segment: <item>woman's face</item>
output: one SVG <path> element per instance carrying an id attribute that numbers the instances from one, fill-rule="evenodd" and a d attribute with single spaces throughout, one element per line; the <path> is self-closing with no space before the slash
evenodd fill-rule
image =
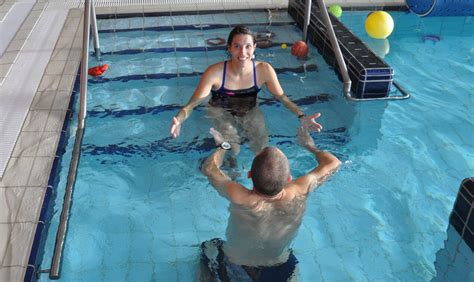
<path id="1" fill-rule="evenodd" d="M 245 64 L 247 62 L 252 60 L 253 56 L 256 46 L 251 35 L 243 34 L 238 34 L 233 37 L 232 42 L 228 48 L 228 50 L 231 55 L 232 60 L 241 64 Z"/>

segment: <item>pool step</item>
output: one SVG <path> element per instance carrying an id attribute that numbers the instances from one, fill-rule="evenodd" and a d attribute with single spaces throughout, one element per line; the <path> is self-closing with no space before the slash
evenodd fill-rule
<path id="1" fill-rule="evenodd" d="M 353 97 L 361 99 L 368 98 L 377 98 L 388 97 L 393 80 L 394 70 L 381 59 L 374 54 L 366 45 L 336 18 L 330 14 L 331 19 L 336 36 L 339 42 L 342 54 L 347 66 L 350 78 L 352 82 L 351 90 Z M 311 10 L 311 22 L 308 31 L 308 40 L 315 45 L 323 56 L 325 60 L 329 65 L 333 66 L 340 80 L 342 80 L 334 53 L 318 6 L 314 1 Z M 300 28 L 303 29 L 305 0 L 290 0 L 288 11 Z"/>

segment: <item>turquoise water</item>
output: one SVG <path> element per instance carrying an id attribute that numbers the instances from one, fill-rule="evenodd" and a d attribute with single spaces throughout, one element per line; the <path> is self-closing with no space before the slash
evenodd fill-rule
<path id="1" fill-rule="evenodd" d="M 356 103 L 346 101 L 341 95 L 342 87 L 335 74 L 313 47 L 310 51 L 310 59 L 303 62 L 292 57 L 289 50 L 280 48 L 281 43 L 290 43 L 302 37 L 285 12 L 274 12 L 270 29 L 275 32 L 274 47 L 257 51 L 257 59 L 272 63 L 288 96 L 307 113 L 320 112 L 324 131 L 314 137 L 319 146 L 335 153 L 343 162 L 341 169 L 332 179 L 311 195 L 302 225 L 292 247 L 299 262 L 298 278 L 302 281 L 390 280 L 425 281 L 437 276 L 435 265 L 436 254 L 444 245 L 449 216 L 459 184 L 463 178 L 471 176 L 474 169 L 472 105 L 473 41 L 471 18 L 443 19 L 439 29 L 441 41 L 422 40 L 422 35 L 432 34 L 433 23 L 405 13 L 392 13 L 397 27 L 388 42 L 390 49 L 386 55 L 387 42 L 377 42 L 366 37 L 362 24 L 367 12 L 344 13 L 342 19 L 395 69 L 396 80 L 413 95 L 405 101 Z M 204 106 L 197 108 L 185 124 L 182 135 L 174 141 L 169 136 L 170 119 L 189 98 L 198 82 L 200 75 L 208 65 L 226 59 L 224 50 L 189 51 L 193 47 L 206 47 L 205 38 L 226 37 L 230 28 L 221 29 L 158 31 L 139 30 L 100 34 L 104 61 L 112 66 L 103 79 L 91 79 L 89 85 L 87 126 L 75 190 L 62 268 L 62 281 L 130 280 L 135 281 L 193 281 L 196 275 L 200 243 L 211 238 L 224 237 L 228 214 L 226 200 L 219 197 L 199 171 L 199 163 L 212 152 L 213 144 L 207 133 L 213 122 L 207 118 Z M 313 159 L 295 144 L 297 120 L 264 90 L 260 102 L 270 136 L 270 143 L 278 146 L 288 155 L 294 178 L 316 165 Z M 268 21 L 267 13 L 247 12 L 215 15 L 103 20 L 98 23 L 100 29 L 127 29 L 141 26 L 229 23 L 264 24 L 255 28 L 263 30 Z M 49 268 L 58 216 L 57 212 L 53 217 L 44 252 L 42 269 Z M 238 179 L 250 188 L 250 182 L 244 177 L 254 155 L 245 144 L 238 158 L 241 175 Z M 60 208 L 68 163 L 63 161 L 55 209 Z M 66 155 L 71 152 L 75 120 L 68 129 L 71 133 Z M 451 34 L 452 26 L 460 27 L 465 31 Z M 174 47 L 189 49 L 169 52 Z"/>

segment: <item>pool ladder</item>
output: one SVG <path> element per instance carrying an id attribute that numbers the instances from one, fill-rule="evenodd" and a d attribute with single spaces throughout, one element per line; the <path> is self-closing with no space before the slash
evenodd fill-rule
<path id="1" fill-rule="evenodd" d="M 351 94 L 351 88 L 352 82 L 349 76 L 347 66 L 345 62 L 339 45 L 336 37 L 332 23 L 328 14 L 324 0 L 317 0 L 328 34 L 332 47 L 334 53 L 340 70 L 341 75 L 343 79 L 343 91 L 344 95 L 348 100 L 355 101 L 362 101 L 385 100 L 402 100 L 410 98 L 411 95 L 394 80 L 392 82 L 395 87 L 403 94 L 399 96 L 391 96 L 376 98 L 354 98 Z M 312 0 L 306 0 L 305 5 L 305 15 L 303 27 L 304 27 L 303 34 L 303 41 L 307 42 L 307 38 L 308 28 L 310 24 L 310 19 Z"/>
<path id="2" fill-rule="evenodd" d="M 78 165 L 79 163 L 83 136 L 85 128 L 86 108 L 87 81 L 88 71 L 88 61 L 89 45 L 90 31 L 92 28 L 93 34 L 93 40 L 96 58 L 100 61 L 100 48 L 98 36 L 97 23 L 93 0 L 85 0 L 84 5 L 83 33 L 82 50 L 80 81 L 80 106 L 75 141 L 72 154 L 72 159 L 70 164 L 62 209 L 60 217 L 60 221 L 56 237 L 55 247 L 50 270 L 49 271 L 49 279 L 60 279 L 60 270 L 62 254 L 67 231 L 69 215 L 73 191 L 76 179 Z"/>

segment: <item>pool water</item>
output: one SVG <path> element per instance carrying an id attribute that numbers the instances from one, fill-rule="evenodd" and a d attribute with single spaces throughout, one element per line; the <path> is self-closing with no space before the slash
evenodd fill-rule
<path id="1" fill-rule="evenodd" d="M 420 19 L 410 14 L 393 12 L 396 30 L 389 40 L 390 51 L 385 55 L 387 42 L 374 42 L 365 35 L 362 22 L 368 12 L 345 12 L 342 21 L 371 46 L 395 69 L 396 80 L 413 95 L 406 101 L 353 103 L 342 98 L 342 83 L 312 46 L 309 60 L 298 60 L 279 45 L 300 40 L 302 35 L 285 11 L 273 11 L 269 28 L 275 35 L 273 48 L 257 50 L 257 59 L 273 63 L 286 94 L 307 113 L 321 112 L 322 133 L 314 135 L 316 144 L 338 156 L 344 162 L 338 173 L 309 197 L 306 215 L 292 247 L 299 262 L 298 277 L 300 281 L 392 280 L 427 281 L 437 276 L 435 265 L 437 251 L 443 248 L 449 216 L 461 179 L 471 176 L 474 169 L 472 98 L 473 49 L 472 20 L 463 17 L 464 33 L 450 34 L 442 28 L 441 41 L 422 40 L 428 25 L 420 25 Z M 181 136 L 174 140 L 169 137 L 170 120 L 192 95 L 202 73 L 208 65 L 226 59 L 224 49 L 212 48 L 205 43 L 206 38 L 226 37 L 231 27 L 213 25 L 243 23 L 262 31 L 268 24 L 268 12 L 228 12 L 224 14 L 101 20 L 99 24 L 104 63 L 111 65 L 103 78 L 89 79 L 88 116 L 62 267 L 62 281 L 132 280 L 137 281 L 195 281 L 201 242 L 216 237 L 224 238 L 228 215 L 228 202 L 219 196 L 199 170 L 199 165 L 214 149 L 208 130 L 213 124 L 207 116 L 204 104 L 196 109 L 183 126 Z M 313 158 L 295 143 L 297 119 L 265 90 L 258 101 L 265 117 L 271 144 L 280 147 L 289 158 L 293 177 L 301 176 L 315 165 Z M 45 243 L 42 269 L 49 267 L 69 162 L 64 158 L 48 236 Z M 254 155 L 245 144 L 238 158 L 238 181 L 251 188 L 251 184 L 245 176 Z M 65 156 L 71 153 L 76 121 L 68 129 L 71 134 Z M 170 30 L 152 30 L 157 25 L 175 27 Z M 451 26 L 447 18 L 443 20 L 444 26 Z M 91 66 L 98 62 L 91 56 Z M 136 26 L 152 27 L 140 30 Z"/>

